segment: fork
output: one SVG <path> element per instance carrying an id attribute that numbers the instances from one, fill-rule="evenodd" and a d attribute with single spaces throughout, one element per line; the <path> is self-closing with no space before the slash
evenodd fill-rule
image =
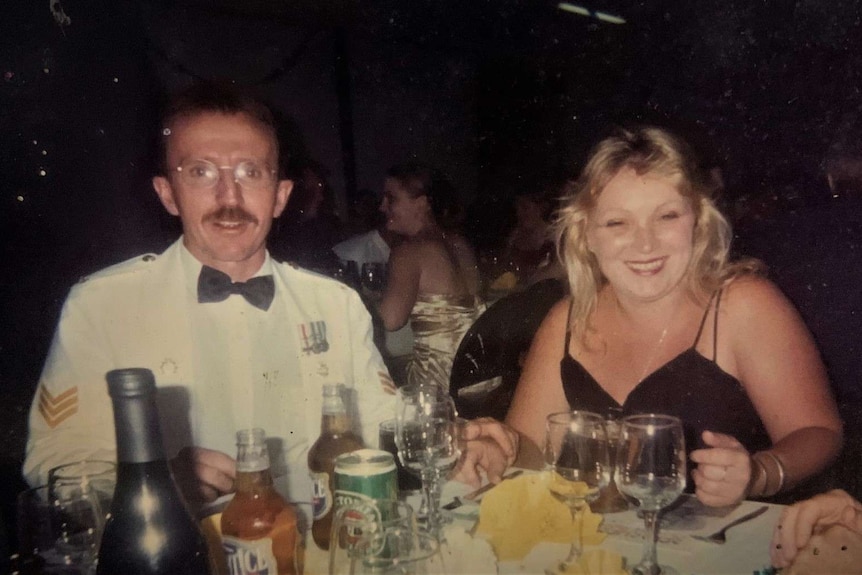
<path id="1" fill-rule="evenodd" d="M 707 536 L 697 535 L 692 535 L 693 538 L 704 541 L 720 544 L 726 543 L 726 532 L 733 527 L 757 517 L 761 515 L 767 511 L 769 507 L 765 505 L 755 510 L 732 521 L 716 532 Z"/>

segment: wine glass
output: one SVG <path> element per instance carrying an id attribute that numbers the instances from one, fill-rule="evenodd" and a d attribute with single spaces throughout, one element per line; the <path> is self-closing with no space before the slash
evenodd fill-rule
<path id="1" fill-rule="evenodd" d="M 399 458 L 406 468 L 421 478 L 424 498 L 423 507 L 428 507 L 424 519 L 427 531 L 437 537 L 445 520 L 440 509 L 441 477 L 455 466 L 461 455 L 461 437 L 460 424 L 452 398 L 443 389 L 431 385 L 415 384 L 400 388 L 396 395 L 396 431 L 395 438 Z"/>
<path id="2" fill-rule="evenodd" d="M 647 414 L 630 416 L 622 419 L 616 462 L 616 483 L 622 493 L 638 501 L 644 518 L 645 534 L 643 554 L 639 563 L 632 568 L 633 575 L 670 575 L 676 573 L 672 568 L 658 565 L 656 553 L 656 544 L 658 525 L 657 518 L 660 511 L 675 501 L 684 490 L 686 482 L 686 454 L 682 422 L 678 418 L 664 415 Z"/>
<path id="3" fill-rule="evenodd" d="M 604 418 L 597 414 L 583 411 L 571 411 L 550 414 L 547 418 L 544 451 L 548 485 L 552 495 L 570 508 L 573 526 L 577 523 L 576 533 L 572 540 L 568 557 L 547 573 L 566 573 L 581 555 L 583 518 L 582 513 L 588 502 L 595 500 L 610 481 L 611 464 Z"/>

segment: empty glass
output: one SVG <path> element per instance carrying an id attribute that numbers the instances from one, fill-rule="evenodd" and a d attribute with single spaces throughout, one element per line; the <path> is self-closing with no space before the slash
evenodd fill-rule
<path id="1" fill-rule="evenodd" d="M 440 509 L 441 481 L 445 473 L 454 468 L 460 457 L 462 448 L 462 436 L 461 425 L 452 399 L 447 392 L 436 386 L 419 384 L 399 388 L 396 394 L 396 430 L 395 439 L 400 460 L 407 469 L 421 478 L 427 513 L 425 524 L 427 531 L 437 537 L 445 520 Z"/>
<path id="2" fill-rule="evenodd" d="M 104 517 L 93 493 L 86 490 L 76 496 L 70 495 L 61 499 L 51 498 L 49 487 L 45 485 L 22 492 L 17 497 L 17 531 L 19 546 L 19 560 L 21 570 L 49 575 L 93 575 L 95 571 L 98 545 L 104 523 Z"/>
<path id="3" fill-rule="evenodd" d="M 83 460 L 58 466 L 51 469 L 48 476 L 48 484 L 52 497 L 56 499 L 67 499 L 81 497 L 84 492 L 90 491 L 96 496 L 98 505 L 106 518 L 108 516 L 116 483 L 116 466 L 114 462 L 99 460 Z"/>
<path id="4" fill-rule="evenodd" d="M 376 262 L 367 262 L 362 265 L 360 280 L 363 291 L 367 294 L 373 296 L 379 296 L 383 291 L 385 287 L 386 277 L 386 267 L 384 263 Z"/>
<path id="5" fill-rule="evenodd" d="M 621 422 L 616 468 L 616 482 L 620 491 L 638 502 L 643 515 L 645 526 L 645 537 L 642 559 L 630 571 L 635 575 L 670 575 L 677 572 L 671 568 L 657 564 L 656 543 L 658 524 L 657 518 L 660 511 L 675 501 L 684 490 L 686 483 L 686 454 L 682 423 L 678 418 L 664 415 L 647 414 L 626 417 Z"/>
<path id="6" fill-rule="evenodd" d="M 546 573 L 566 573 L 581 555 L 583 516 L 581 512 L 588 503 L 597 499 L 610 480 L 611 466 L 604 418 L 594 413 L 581 411 L 553 413 L 547 416 L 544 452 L 548 486 L 553 496 L 568 506 L 576 531 L 573 535 L 568 557 Z"/>

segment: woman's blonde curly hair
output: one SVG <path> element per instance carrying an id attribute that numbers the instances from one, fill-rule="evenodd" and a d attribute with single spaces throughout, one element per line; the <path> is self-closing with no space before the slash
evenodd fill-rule
<path id="1" fill-rule="evenodd" d="M 732 264 L 728 260 L 732 233 L 729 223 L 716 207 L 712 198 L 718 187 L 699 166 L 693 152 L 685 142 L 665 129 L 646 126 L 634 129 L 622 129 L 598 143 L 574 186 L 562 200 L 553 225 L 558 257 L 566 269 L 573 303 L 570 326 L 576 338 L 585 336 L 590 316 L 596 308 L 597 294 L 607 281 L 600 269 L 597 260 L 587 246 L 586 231 L 590 216 L 604 187 L 622 168 L 630 168 L 640 175 L 647 174 L 675 181 L 680 194 L 690 202 L 695 218 L 692 255 L 684 281 L 690 294 L 697 299 L 714 292 L 742 274 L 759 272 L 760 263 L 749 258 Z"/>

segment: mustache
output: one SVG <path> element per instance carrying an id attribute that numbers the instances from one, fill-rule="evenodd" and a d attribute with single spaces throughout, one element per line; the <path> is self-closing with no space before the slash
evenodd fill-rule
<path id="1" fill-rule="evenodd" d="M 225 206 L 205 216 L 204 221 L 208 223 L 220 220 L 226 220 L 242 222 L 248 222 L 254 224 L 258 224 L 259 220 L 254 216 L 241 208 Z"/>

